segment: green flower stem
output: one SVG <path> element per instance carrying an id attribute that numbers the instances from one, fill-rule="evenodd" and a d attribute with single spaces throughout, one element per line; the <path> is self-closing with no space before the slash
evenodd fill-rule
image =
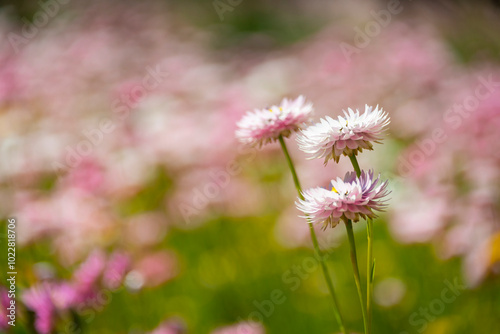
<path id="1" fill-rule="evenodd" d="M 356 156 L 353 154 L 349 156 L 351 162 L 355 171 L 356 171 L 357 177 L 360 177 L 361 173 L 361 171 L 358 163 L 357 160 Z"/>
<path id="2" fill-rule="evenodd" d="M 373 237 L 372 239 L 373 231 L 372 220 L 368 218 L 367 223 L 367 287 L 366 310 L 365 329 L 367 334 L 371 334 L 372 312 L 372 303 L 374 270 L 373 247 Z M 356 173 L 358 177 L 362 174 L 356 157 L 354 154 L 349 156 L 351 162 Z M 360 295 L 360 301 L 363 306 L 363 302 L 361 297 L 360 286 L 358 288 L 358 292 Z M 354 258 L 356 259 L 354 239 L 352 236 L 353 241 L 351 246 L 354 245 Z M 359 270 L 354 270 L 358 272 L 358 281 L 359 279 Z M 352 232 L 352 222 L 351 224 L 351 234 Z M 357 259 L 356 261 L 356 269 L 357 267 Z M 352 253 L 351 258 L 352 260 Z M 348 231 L 349 234 L 349 228 Z"/>
<path id="3" fill-rule="evenodd" d="M 373 286 L 374 274 L 375 266 L 374 268 L 373 249 L 373 223 L 371 217 L 367 221 L 367 239 L 368 243 L 367 248 L 367 304 L 368 329 L 368 333 L 371 333 L 372 317 L 372 306 Z"/>
<path id="4" fill-rule="evenodd" d="M 285 156 L 292 175 L 295 187 L 298 193 L 299 198 L 303 200 L 304 198 L 302 192 L 301 186 L 294 166 L 293 162 L 289 153 L 285 142 L 283 136 L 279 135 L 279 140 L 280 144 Z"/>
<path id="5" fill-rule="evenodd" d="M 316 234 L 312 223 L 308 221 L 311 237 L 314 247 L 316 253 L 320 261 L 324 276 L 335 307 L 334 308 L 334 314 L 337 321 L 339 325 L 341 331 L 345 334 L 347 334 L 346 328 L 344 325 L 343 318 L 342 318 L 339 305 L 332 282 L 329 272 L 324 261 L 325 258 L 319 246 Z M 295 187 L 297 191 L 299 198 L 303 200 L 304 199 L 302 191 L 298 177 L 293 163 L 290 156 L 283 137 L 280 134 L 279 140 L 280 144 L 285 156 L 293 178 Z"/>
<path id="6" fill-rule="evenodd" d="M 361 287 L 359 271 L 357 259 L 356 248 L 352 224 L 351 220 L 347 220 L 345 224 L 348 236 L 350 247 L 350 256 L 354 274 L 355 281 L 360 302 L 362 313 L 365 333 L 368 333 L 368 324 L 366 314 L 366 309 L 364 301 Z"/>

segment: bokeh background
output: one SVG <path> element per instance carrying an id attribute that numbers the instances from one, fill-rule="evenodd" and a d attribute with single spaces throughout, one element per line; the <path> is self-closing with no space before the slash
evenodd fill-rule
<path id="1" fill-rule="evenodd" d="M 363 108 L 365 104 L 382 106 L 392 117 L 386 141 L 358 157 L 362 168 L 373 168 L 392 183 L 389 209 L 374 222 L 376 263 L 374 333 L 426 333 L 441 334 L 500 333 L 500 9 L 498 1 L 237 1 L 142 1 L 16 0 L 0 2 L 0 214 L 1 218 L 0 333 L 216 333 L 220 334 L 281 333 L 338 333 L 323 275 L 313 260 L 307 225 L 294 206 L 296 194 L 283 156 L 276 143 L 259 150 L 242 147 L 234 138 L 235 124 L 246 111 L 278 103 L 284 97 L 305 96 L 315 104 L 316 120 L 325 115 L 336 116 L 348 107 Z M 318 232 L 350 330 L 362 332 L 362 321 L 350 264 L 345 231 L 340 227 Z M 291 137 L 287 141 L 304 187 L 322 186 L 351 169 L 348 160 L 324 167 L 321 161 L 306 160 Z M 15 328 L 6 324 L 7 218 L 17 219 L 17 315 Z M 365 223 L 355 224 L 362 280 L 366 280 L 365 260 L 366 240 Z M 280 303 L 269 304 L 276 292 Z"/>

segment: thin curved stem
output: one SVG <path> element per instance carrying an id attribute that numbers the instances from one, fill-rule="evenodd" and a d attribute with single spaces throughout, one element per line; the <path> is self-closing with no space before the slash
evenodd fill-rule
<path id="1" fill-rule="evenodd" d="M 364 301 L 361 287 L 359 269 L 357 259 L 356 248 L 351 219 L 350 221 L 349 219 L 345 224 L 348 236 L 350 247 L 350 256 L 356 285 L 361 307 L 363 319 L 365 333 L 368 333 L 368 323 L 366 313 L 366 307 Z"/>
<path id="2" fill-rule="evenodd" d="M 367 299 L 366 303 L 367 311 L 368 333 L 371 333 L 372 317 L 372 295 L 373 287 L 374 273 L 375 267 L 374 269 L 373 250 L 373 227 L 372 220 L 368 218 L 367 223 L 367 243 L 368 241 L 367 248 Z"/>
<path id="3" fill-rule="evenodd" d="M 285 156 L 292 175 L 295 187 L 298 193 L 298 195 L 300 199 L 304 199 L 302 192 L 302 189 L 297 175 L 293 162 L 289 153 L 285 142 L 283 136 L 279 135 L 279 140 L 280 144 Z"/>
<path id="4" fill-rule="evenodd" d="M 346 328 L 344 325 L 343 319 L 341 315 L 339 304 L 336 296 L 332 281 L 327 267 L 324 261 L 325 259 L 323 254 L 319 246 L 316 234 L 312 223 L 308 220 L 311 237 L 316 254 L 318 256 L 322 269 L 327 285 L 329 291 L 333 301 L 334 305 L 334 315 L 339 325 L 341 331 L 345 334 L 347 334 Z M 285 143 L 284 139 L 281 135 L 279 139 L 280 144 L 285 156 L 293 178 L 295 187 L 297 191 L 298 195 L 300 199 L 304 199 L 300 183 L 293 163 Z"/>

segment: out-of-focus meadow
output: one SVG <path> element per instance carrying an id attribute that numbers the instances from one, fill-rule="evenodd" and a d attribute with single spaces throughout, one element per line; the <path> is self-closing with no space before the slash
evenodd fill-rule
<path id="1" fill-rule="evenodd" d="M 272 334 L 337 333 L 327 287 L 313 252 L 307 224 L 295 207 L 296 192 L 278 143 L 259 149 L 244 147 L 235 140 L 236 123 L 245 112 L 304 94 L 315 105 L 315 122 L 324 115 L 336 116 L 344 109 L 380 104 L 392 119 L 385 142 L 359 156 L 360 165 L 390 179 L 391 198 L 388 209 L 374 223 L 375 276 L 373 333 L 422 334 L 500 333 L 500 7 L 493 2 L 373 1 L 107 1 L 45 0 L 4 2 L 0 10 L 0 243 L 0 333 L 157 333 Z M 344 229 L 318 229 L 319 242 L 328 255 L 328 263 L 349 329 L 361 333 L 363 326 Z M 304 187 L 322 186 L 351 169 L 347 158 L 324 167 L 322 161 L 307 160 L 291 136 L 287 142 Z M 16 220 L 16 327 L 9 326 L 7 227 L 9 217 Z M 366 263 L 365 222 L 354 225 L 360 263 Z M 366 280 L 366 267 L 361 265 L 362 281 Z"/>

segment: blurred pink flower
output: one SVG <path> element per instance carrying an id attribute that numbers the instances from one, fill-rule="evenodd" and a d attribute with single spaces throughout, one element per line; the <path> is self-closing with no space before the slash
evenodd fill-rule
<path id="1" fill-rule="evenodd" d="M 157 251 L 159 252 L 152 253 L 145 256 L 134 265 L 134 270 L 140 274 L 146 286 L 153 287 L 158 286 L 175 277 L 178 271 L 176 258 L 173 253 L 165 251 Z"/>
<path id="2" fill-rule="evenodd" d="M 66 265 L 72 264 L 79 260 L 91 249 L 103 244 L 107 236 L 117 232 L 113 229 L 115 221 L 113 215 L 109 210 L 109 204 L 101 198 L 77 188 L 62 186 L 62 189 L 55 191 L 48 196 L 42 196 L 38 193 L 20 194 L 16 200 L 17 209 L 15 213 L 20 222 L 18 227 L 21 232 L 19 240 L 20 244 L 37 241 L 39 238 L 46 237 L 51 241 L 61 262 Z"/>
<path id="3" fill-rule="evenodd" d="M 241 322 L 236 324 L 224 327 L 215 330 L 210 334 L 265 334 L 265 329 L 261 324 L 253 322 Z"/>
<path id="4" fill-rule="evenodd" d="M 68 310 L 77 306 L 80 301 L 78 292 L 74 287 L 72 283 L 63 281 L 57 282 L 43 282 L 35 284 L 23 292 L 21 298 L 27 308 L 35 313 L 35 327 L 39 333 L 51 333 L 58 319 Z"/>
<path id="5" fill-rule="evenodd" d="M 185 326 L 184 323 L 178 320 L 167 320 L 162 323 L 156 328 L 148 334 L 182 334 L 186 332 Z"/>
<path id="6" fill-rule="evenodd" d="M 450 213 L 450 209 L 446 193 L 442 190 L 433 192 L 423 193 L 413 186 L 407 184 L 408 193 L 399 192 L 394 196 L 395 200 L 394 206 L 391 210 L 391 219 L 394 223 L 390 227 L 394 235 L 400 240 L 404 242 L 425 242 L 429 240 L 441 230 L 445 225 Z"/>
<path id="7" fill-rule="evenodd" d="M 97 250 L 92 252 L 73 274 L 72 280 L 81 298 L 86 298 L 94 292 L 97 283 L 102 274 L 106 264 L 106 259 L 105 254 L 101 251 Z"/>
<path id="8" fill-rule="evenodd" d="M 104 287 L 112 289 L 117 289 L 122 282 L 130 266 L 130 257 L 126 254 L 122 252 L 114 252 L 109 258 L 104 271 L 103 276 L 103 283 Z"/>
<path id="9" fill-rule="evenodd" d="M 38 285 L 30 288 L 23 293 L 21 298 L 27 308 L 28 308 L 35 313 L 35 327 L 38 333 L 43 334 L 50 334 L 54 327 L 56 310 L 51 298 L 50 292 L 45 285 Z"/>
<path id="10" fill-rule="evenodd" d="M 160 242 L 165 236 L 167 228 L 167 218 L 162 214 L 158 212 L 148 212 L 130 217 L 125 225 L 125 239 L 127 243 L 135 246 L 142 247 L 153 246 Z"/>
<path id="11" fill-rule="evenodd" d="M 10 311 L 6 309 L 11 306 L 10 302 L 11 300 L 8 296 L 8 290 L 5 286 L 0 286 L 0 330 L 5 330 L 9 327 L 8 323 L 10 320 L 6 317 L 8 316 Z"/>
<path id="12" fill-rule="evenodd" d="M 72 283 L 64 281 L 60 282 L 47 284 L 46 287 L 49 291 L 52 301 L 57 310 L 66 310 L 75 306 L 75 305 L 79 300 L 78 292 Z"/>
<path id="13" fill-rule="evenodd" d="M 479 77 L 498 79 L 498 66 L 479 68 L 456 61 L 448 45 L 431 25 L 405 23 L 395 20 L 363 50 L 349 59 L 339 48 L 339 43 L 353 32 L 349 21 L 332 23 L 300 42 L 275 52 L 256 50 L 231 57 L 207 47 L 205 42 L 212 39 L 210 32 L 183 24 L 182 20 L 165 20 L 166 13 L 149 6 L 116 4 L 111 12 L 103 1 L 76 9 L 80 15 L 53 17 L 53 22 L 14 55 L 5 38 L 0 51 L 0 132 L 2 136 L 0 174 L 0 210 L 18 218 L 19 246 L 44 240 L 64 267 L 80 262 L 90 250 L 101 247 L 112 248 L 124 239 L 141 250 L 156 245 L 166 232 L 162 217 L 121 216 L 122 208 L 154 182 L 157 171 L 164 172 L 173 183 L 172 189 L 160 189 L 168 207 L 150 208 L 155 212 L 168 211 L 168 223 L 184 228 L 188 225 L 175 211 L 183 203 L 194 204 L 200 224 L 221 213 L 238 216 L 264 210 L 270 206 L 265 196 L 269 189 L 256 180 L 250 154 L 243 153 L 245 168 L 227 183 L 219 177 L 215 182 L 209 174 L 213 170 L 224 170 L 227 162 L 241 154 L 229 137 L 233 136 L 240 113 L 252 104 L 266 105 L 280 96 L 296 96 L 299 92 L 309 96 L 321 118 L 347 106 L 378 103 L 391 110 L 391 131 L 397 140 L 385 145 L 376 159 L 370 160 L 370 152 L 359 158 L 390 167 L 391 157 L 403 144 L 416 143 L 411 149 L 420 149 L 418 139 L 440 126 L 449 137 L 445 143 L 424 145 L 430 152 L 409 178 L 417 186 L 394 207 L 390 226 L 398 240 L 405 242 L 435 242 L 442 256 L 463 256 L 465 275 L 478 284 L 492 272 L 488 257 L 490 236 L 498 232 L 498 185 L 500 180 L 499 95 L 482 87 L 480 91 L 489 96 L 478 101 L 477 107 L 453 113 L 448 111 L 456 103 L 472 102 Z M 310 115 L 305 100 L 298 114 L 263 110 L 260 126 L 286 134 L 297 129 L 285 127 Z M 87 287 L 92 291 L 105 281 L 107 268 L 95 276 L 51 288 L 51 296 L 58 309 L 70 304 L 73 289 L 88 279 Z M 297 219 L 287 220 L 288 212 L 282 212 L 279 224 L 288 234 L 280 233 L 286 245 L 303 245 L 302 236 L 307 227 Z M 307 187 L 326 182 L 321 164 L 297 159 L 299 173 Z M 365 13 L 354 2 L 333 12 L 342 16 L 349 11 L 358 19 Z M 0 34 L 4 36 L 22 27 L 2 16 Z M 198 199 L 198 192 L 211 182 L 217 186 L 216 195 Z M 276 135 L 257 126 L 246 132 L 265 141 L 265 135 Z M 142 95 L 136 87 L 143 85 L 144 81 L 159 84 Z M 102 120 L 108 120 L 114 128 L 109 132 L 98 132 Z M 61 175 L 53 169 L 54 161 L 68 165 Z M 150 77 L 157 64 L 167 78 Z M 150 281 L 155 282 L 154 269 L 141 268 Z M 336 153 L 363 148 L 364 141 L 351 150 L 347 142 Z M 289 148 L 301 158 L 305 154 L 294 147 Z M 159 277 L 168 277 L 164 268 L 157 270 Z M 307 11 L 315 5 L 297 4 Z M 121 223 L 127 221 L 125 233 Z M 124 261 L 115 265 L 123 269 Z"/>
<path id="14" fill-rule="evenodd" d="M 430 130 L 427 138 L 422 138 L 408 149 L 409 153 L 405 159 L 406 167 L 400 172 L 410 179 L 404 183 L 405 189 L 395 197 L 398 202 L 392 209 L 390 225 L 395 237 L 404 242 L 433 242 L 442 257 L 459 256 L 463 258 L 464 277 L 470 286 L 476 286 L 483 282 L 489 274 L 499 274 L 493 270 L 490 256 L 492 235 L 499 233 L 498 220 L 500 209 L 495 200 L 500 194 L 497 186 L 500 179 L 500 157 L 493 153 L 500 151 L 500 137 L 497 129 L 500 124 L 500 99 L 498 94 L 488 94 L 485 77 L 498 81 L 499 73 L 479 71 L 472 77 L 458 85 L 449 106 L 440 123 L 433 125 L 432 129 L 439 129 L 444 132 L 443 140 L 435 141 Z M 481 97 L 474 93 L 483 90 Z M 472 101 L 472 105 L 465 101 Z M 476 75 L 482 80 L 477 80 Z M 420 158 L 416 159 L 418 153 Z"/>
<path id="15" fill-rule="evenodd" d="M 71 169 L 65 179 L 68 187 L 75 187 L 82 190 L 92 193 L 96 193 L 106 187 L 105 180 L 106 182 L 103 167 L 99 164 L 97 160 L 92 160 L 88 159 L 83 161 L 76 167 Z"/>

